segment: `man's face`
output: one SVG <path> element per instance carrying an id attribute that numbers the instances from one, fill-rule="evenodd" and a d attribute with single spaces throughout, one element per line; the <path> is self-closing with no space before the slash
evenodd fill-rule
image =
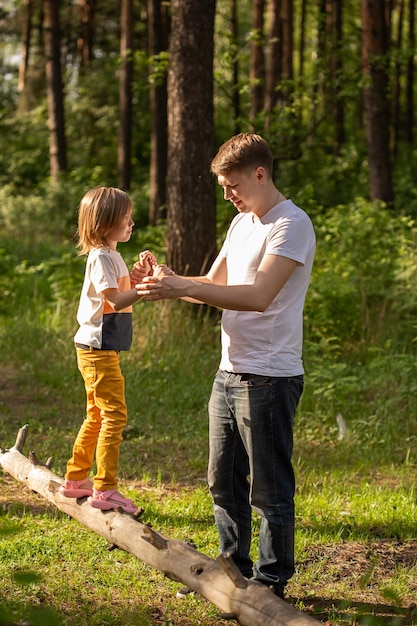
<path id="1" fill-rule="evenodd" d="M 225 199 L 231 201 L 237 210 L 242 213 L 252 212 L 258 214 L 260 206 L 262 205 L 262 198 L 263 188 L 266 182 L 266 173 L 263 167 L 249 168 L 243 170 L 233 170 L 224 174 L 218 175 L 218 183 L 223 189 Z"/>
<path id="2" fill-rule="evenodd" d="M 256 179 L 256 170 L 252 169 L 248 170 L 233 170 L 223 175 L 221 173 L 218 177 L 218 183 L 223 189 L 224 199 L 230 201 L 238 211 L 243 213 L 251 212 L 257 188 Z"/>

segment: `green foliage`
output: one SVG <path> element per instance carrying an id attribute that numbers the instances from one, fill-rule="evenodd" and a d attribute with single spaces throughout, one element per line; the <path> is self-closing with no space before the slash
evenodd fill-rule
<path id="1" fill-rule="evenodd" d="M 302 150 L 297 159 L 288 161 L 282 155 L 275 138 L 267 136 L 275 148 L 275 179 L 280 189 L 286 190 L 286 194 L 306 210 L 314 218 L 319 214 L 331 211 L 336 207 L 356 202 L 356 198 L 366 198 L 368 189 L 368 165 L 364 145 L 350 143 L 341 149 L 340 153 L 336 155 L 330 150 L 325 150 L 323 146 L 313 145 L 301 146 Z M 284 155 L 288 153 L 284 143 Z"/>
<path id="2" fill-rule="evenodd" d="M 396 208 L 400 214 L 413 216 L 413 218 L 417 218 L 417 186 L 415 180 L 415 160 L 417 153 L 413 147 L 401 144 L 398 151 L 398 155 L 395 162 L 395 175 L 394 180 L 395 186 Z"/>
<path id="3" fill-rule="evenodd" d="M 162 85 L 167 78 L 167 74 L 169 65 L 169 54 L 166 50 L 159 53 L 150 57 L 147 61 L 150 67 L 149 80 L 150 85 L 154 85 L 157 86 Z"/>
<path id="4" fill-rule="evenodd" d="M 0 187 L 7 186 L 10 196 L 14 193 L 27 193 L 27 189 L 33 190 L 38 185 L 49 178 L 49 161 L 46 107 L 42 105 L 29 112 L 13 112 L 3 118 L 0 115 Z"/>
<path id="5" fill-rule="evenodd" d="M 354 205 L 340 206 L 322 215 L 316 215 L 314 219 L 318 243 L 316 260 L 308 304 L 306 311 L 308 320 L 307 332 L 309 339 L 324 341 L 324 347 L 331 340 L 334 349 L 336 341 L 341 348 L 373 344 L 389 338 L 395 326 L 398 340 L 403 329 L 405 336 L 409 336 L 409 325 L 416 313 L 416 303 L 412 288 L 416 278 L 416 228 L 412 220 L 401 216 L 394 218 L 389 210 L 378 204 L 372 204 L 359 198 Z"/>

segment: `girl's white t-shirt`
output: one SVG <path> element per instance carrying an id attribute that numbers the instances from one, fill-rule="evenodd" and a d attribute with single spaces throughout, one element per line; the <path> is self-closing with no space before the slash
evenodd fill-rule
<path id="1" fill-rule="evenodd" d="M 98 349 L 119 350 L 129 350 L 132 342 L 132 305 L 117 312 L 106 299 L 102 292 L 109 288 L 117 288 L 121 291 L 126 291 L 131 288 L 128 268 L 122 257 L 118 251 L 105 248 L 95 248 L 89 252 L 87 260 L 84 280 L 77 315 L 77 320 L 80 326 L 74 338 L 74 342 Z"/>

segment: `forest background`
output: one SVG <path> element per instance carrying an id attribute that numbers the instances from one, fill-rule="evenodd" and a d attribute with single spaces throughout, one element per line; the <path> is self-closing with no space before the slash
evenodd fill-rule
<path id="1" fill-rule="evenodd" d="M 280 189 L 310 214 L 317 232 L 317 255 L 305 310 L 306 386 L 297 418 L 294 462 L 297 475 L 297 571 L 289 587 L 290 602 L 329 623 L 416 624 L 417 561 L 415 472 L 416 460 L 416 286 L 415 1 L 291 0 L 123 0 L 119 3 L 103 0 L 3 0 L 0 7 L 0 379 L 0 446 L 11 446 L 20 425 L 30 424 L 30 445 L 43 457 L 54 456 L 54 470 L 61 475 L 83 413 L 84 393 L 74 361 L 72 340 L 85 260 L 76 255 L 74 235 L 79 201 L 89 187 L 109 184 L 126 189 L 134 201 L 136 227 L 131 241 L 119 248 L 129 264 L 147 247 L 181 273 L 203 273 L 218 249 L 234 212 L 221 198 L 208 167 L 219 145 L 235 132 L 254 130 L 270 141 L 276 158 L 275 178 Z M 121 474 L 124 488 L 146 507 L 146 520 L 167 535 L 196 542 L 198 549 L 215 558 L 218 544 L 205 482 L 207 450 L 206 404 L 219 355 L 219 314 L 176 302 L 136 305 L 134 345 L 123 360 L 130 416 L 122 451 Z M 85 531 L 2 475 L 0 479 L 0 574 L 2 581 L 0 621 L 24 618 L 35 624 L 182 624 L 223 624 L 213 608 L 196 596 L 182 603 L 175 600 L 175 584 L 126 555 L 105 552 L 102 540 Z"/>

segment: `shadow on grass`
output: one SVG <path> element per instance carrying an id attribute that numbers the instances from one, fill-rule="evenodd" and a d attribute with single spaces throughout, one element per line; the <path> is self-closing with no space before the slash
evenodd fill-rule
<path id="1" fill-rule="evenodd" d="M 141 609 L 131 610 L 118 606 L 109 607 L 107 602 L 83 602 L 82 606 L 74 606 L 72 613 L 69 613 L 69 604 L 66 612 L 47 606 L 42 607 L 32 606 L 30 600 L 25 602 L 7 601 L 0 598 L 0 626 L 61 626 L 65 624 L 71 624 L 83 626 L 102 624 L 128 624 L 132 626 L 152 626 L 148 618 L 147 611 Z"/>
<path id="2" fill-rule="evenodd" d="M 411 603 L 409 607 L 399 607 L 395 605 L 349 600 L 334 598 L 309 597 L 306 601 L 288 598 L 298 608 L 318 620 L 331 624 L 335 621 L 339 623 L 342 621 L 352 624 L 366 624 L 366 626 L 374 626 L 391 624 L 393 626 L 408 626 L 416 623 L 417 613 L 417 609 L 415 603 Z"/>
<path id="3" fill-rule="evenodd" d="M 325 520 L 309 523 L 303 521 L 298 524 L 297 528 L 303 532 L 311 533 L 312 532 L 318 536 L 334 537 L 338 541 L 380 541 L 384 540 L 401 541 L 405 541 L 405 538 L 415 536 L 416 520 L 401 518 L 388 523 L 384 519 L 376 520 L 372 525 L 355 521 L 349 522 L 344 521 L 331 523 Z"/>

